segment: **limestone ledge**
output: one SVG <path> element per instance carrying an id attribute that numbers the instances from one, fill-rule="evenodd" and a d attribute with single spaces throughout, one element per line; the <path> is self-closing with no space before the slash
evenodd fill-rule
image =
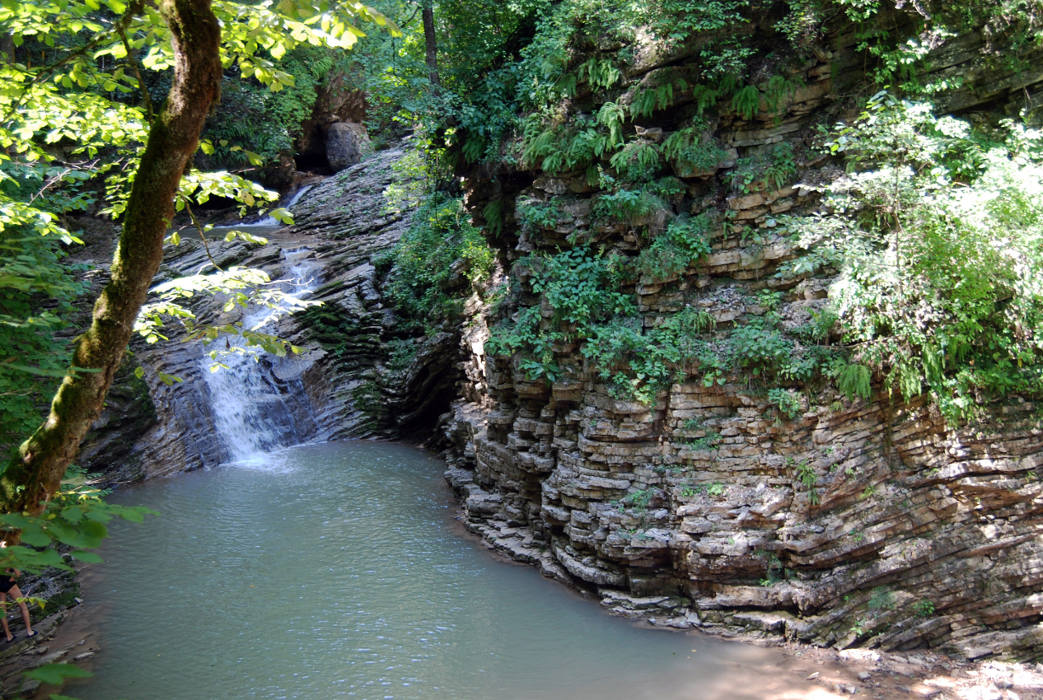
<path id="1" fill-rule="evenodd" d="M 591 383 L 580 405 L 519 406 L 517 418 L 493 437 L 475 404 L 458 403 L 447 429 L 449 439 L 470 446 L 470 456 L 457 458 L 447 476 L 461 496 L 465 524 L 500 551 L 591 592 L 616 612 L 669 619 L 674 626 L 724 625 L 819 644 L 905 649 L 928 644 L 970 659 L 1002 650 L 1018 658 L 1038 658 L 1043 645 L 1039 621 L 1043 608 L 1043 490 L 1039 471 L 1043 432 L 1032 425 L 1030 405 L 1012 411 L 1002 435 L 949 430 L 929 408 L 914 405 L 896 413 L 881 400 L 821 408 L 789 423 L 765 419 L 771 412 L 765 403 L 755 417 L 716 414 L 707 421 L 734 434 L 714 450 L 692 451 L 664 431 L 643 443 L 614 441 L 597 432 L 598 426 L 625 418 L 606 409 L 604 388 Z M 653 423 L 666 426 L 680 422 L 700 399 L 717 412 L 720 392 L 697 385 L 677 385 Z M 814 470 L 814 497 L 795 466 Z"/>
<path id="2" fill-rule="evenodd" d="M 508 358 L 489 358 L 472 345 L 469 390 L 443 422 L 450 482 L 461 496 L 463 523 L 493 547 L 595 596 L 610 610 L 676 627 L 738 630 L 838 647 L 866 646 L 900 650 L 929 645 L 969 659 L 998 654 L 1027 659 L 1043 658 L 1043 435 L 1033 406 L 1018 402 L 997 409 L 990 429 L 952 430 L 924 403 L 894 404 L 883 394 L 855 402 L 816 388 L 794 420 L 784 419 L 755 388 L 735 383 L 705 388 L 700 382 L 674 384 L 650 405 L 614 398 L 570 345 L 554 350 L 563 378 L 552 384 L 527 379 Z M 845 116 L 843 94 L 864 77 L 847 36 L 835 36 L 833 50 L 822 50 L 796 78 L 801 87 L 781 101 L 781 115 L 763 109 L 746 120 L 722 108 L 704 135 L 723 148 L 720 162 L 699 172 L 674 170 L 686 189 L 672 204 L 675 214 L 723 211 L 735 226 L 710 234 L 711 253 L 668 279 L 638 279 L 633 288 L 646 330 L 689 305 L 710 314 L 721 331 L 765 311 L 755 301 L 760 290 L 780 292 L 780 328 L 794 329 L 827 303 L 829 271 L 777 276 L 779 266 L 797 255 L 793 242 L 779 233 L 779 215 L 809 210 L 815 188 L 840 173 L 838 166 L 805 148 L 813 125 Z M 556 222 L 518 226 L 506 260 L 589 242 L 627 256 L 641 248 L 637 226 L 663 228 L 665 214 L 626 224 L 598 222 L 591 214 L 596 196 L 581 175 L 525 173 L 501 180 L 521 183 L 513 193 L 478 177 L 470 181 L 469 205 L 475 213 L 494 198 L 553 205 L 562 214 Z M 721 176 L 744 158 L 757 158 L 782 141 L 796 145 L 798 175 L 786 186 L 738 191 Z M 946 104 L 954 111 L 1011 104 L 1040 90 L 1043 74 L 1028 71 L 991 80 L 975 74 Z M 640 53 L 628 90 L 687 75 L 686 56 Z M 980 38 L 960 39 L 940 49 L 931 68 L 940 78 L 960 71 L 982 51 Z M 689 107 L 682 92 L 661 125 L 643 122 L 641 138 L 664 139 Z"/>

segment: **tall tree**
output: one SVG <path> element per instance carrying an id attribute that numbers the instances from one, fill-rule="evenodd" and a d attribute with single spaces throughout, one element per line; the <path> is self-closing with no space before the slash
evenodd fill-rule
<path id="1" fill-rule="evenodd" d="M 62 0 L 6 2 L 0 4 L 0 35 L 11 36 L 16 50 L 28 42 L 51 62 L 42 68 L 12 61 L 0 66 L 0 182 L 17 180 L 19 171 L 41 171 L 40 165 L 59 160 L 56 152 L 86 153 L 94 164 L 99 154 L 131 153 L 124 164 L 136 168 L 128 197 L 109 201 L 110 210 L 122 215 L 122 231 L 112 264 L 110 280 L 95 303 L 90 328 L 77 339 L 71 365 L 55 395 L 47 419 L 20 447 L 19 456 L 0 477 L 0 511 L 39 513 L 54 494 L 85 433 L 98 416 L 163 253 L 163 242 L 178 205 L 219 180 L 196 173 L 185 179 L 206 118 L 219 95 L 223 65 L 234 64 L 241 76 L 255 78 L 276 89 L 293 81 L 275 62 L 299 42 L 349 49 L 362 33 L 343 19 L 351 15 L 383 23 L 383 18 L 357 2 L 282 0 L 240 3 L 205 0 L 158 0 L 156 8 L 142 0 Z M 39 197 L 15 198 L 0 190 L 0 230 L 70 236 L 56 223 L 55 213 L 41 209 Z M 145 86 L 141 68 L 173 71 L 166 102 L 156 115 L 110 96 Z M 140 66 L 134 54 L 143 47 L 148 51 Z M 143 151 L 137 151 L 137 138 L 145 140 Z M 238 181 L 231 189 L 247 187 Z"/>
<path id="2" fill-rule="evenodd" d="M 437 91 L 441 83 L 438 68 L 438 52 L 435 26 L 433 0 L 424 0 L 422 7 L 422 20 L 425 43 L 425 59 L 428 69 L 429 80 Z"/>
<path id="3" fill-rule="evenodd" d="M 163 241 L 174 214 L 174 198 L 186 166 L 197 147 L 205 118 L 219 94 L 221 76 L 220 27 L 209 0 L 162 0 L 159 9 L 170 30 L 174 60 L 174 76 L 166 102 L 151 126 L 145 151 L 133 183 L 120 239 L 114 255 L 110 280 L 95 303 L 91 326 L 76 342 L 72 369 L 62 381 L 45 422 L 20 448 L 21 459 L 0 478 L 7 510 L 39 512 L 58 486 L 88 429 L 97 418 L 132 333 L 134 322 L 163 256 Z"/>

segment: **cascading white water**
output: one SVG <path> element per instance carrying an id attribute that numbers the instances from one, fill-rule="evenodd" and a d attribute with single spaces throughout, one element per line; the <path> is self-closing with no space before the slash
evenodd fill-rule
<path id="1" fill-rule="evenodd" d="M 283 226 L 282 222 L 269 215 L 263 218 L 253 222 L 247 223 L 240 222 L 232 226 L 223 226 L 222 229 L 231 228 L 277 228 Z M 291 209 L 312 187 L 312 185 L 305 185 L 296 191 L 285 205 L 281 205 L 286 209 Z"/>
<path id="2" fill-rule="evenodd" d="M 200 360 L 210 396 L 214 428 L 232 461 L 242 461 L 276 448 L 299 444 L 315 429 L 314 420 L 294 357 L 280 358 L 268 355 L 256 347 L 248 347 L 242 338 L 229 338 L 225 348 L 216 361 L 207 352 Z M 287 298 L 288 306 L 305 300 L 320 282 L 320 266 L 309 258 L 312 250 L 303 248 L 282 250 L 286 277 L 275 284 Z M 270 332 L 274 321 L 286 311 L 265 307 L 249 308 L 243 318 L 243 329 Z"/>

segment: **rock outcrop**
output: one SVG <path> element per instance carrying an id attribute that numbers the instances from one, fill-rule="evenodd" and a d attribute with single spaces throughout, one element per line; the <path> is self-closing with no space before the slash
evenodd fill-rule
<path id="1" fill-rule="evenodd" d="M 330 169 L 334 172 L 339 172 L 350 166 L 357 164 L 366 155 L 372 150 L 369 138 L 364 126 L 358 123 L 337 121 L 327 126 L 325 130 L 325 142 L 326 156 Z"/>
<path id="2" fill-rule="evenodd" d="M 302 261 L 319 269 L 317 287 L 307 298 L 322 305 L 281 318 L 269 331 L 302 347 L 302 353 L 284 358 L 261 356 L 256 366 L 297 432 L 291 442 L 359 437 L 398 437 L 429 432 L 438 415 L 447 410 L 458 374 L 459 349 L 457 336 L 448 333 L 415 339 L 402 332 L 397 318 L 380 293 L 384 282 L 373 261 L 388 254 L 409 224 L 409 212 L 390 209 L 384 195 L 394 176 L 391 166 L 402 154 L 402 148 L 386 150 L 319 183 L 293 207 L 294 226 L 266 233 L 271 243 L 259 247 L 240 242 L 210 244 L 215 264 L 224 270 L 234 265 L 264 269 L 274 281 L 293 278 Z M 214 395 L 207 381 L 209 348 L 173 332 L 170 340 L 149 346 L 139 338 L 133 342 L 129 369 L 141 365 L 147 387 L 134 383 L 133 373 L 126 372 L 83 454 L 83 465 L 114 483 L 157 477 L 226 462 L 230 453 L 215 430 Z M 180 244 L 169 248 L 159 282 L 211 268 L 207 251 L 188 234 Z M 229 323 L 240 319 L 241 311 L 222 312 L 222 299 L 206 298 L 193 309 L 203 323 Z"/>
<path id="3" fill-rule="evenodd" d="M 1043 653 L 1043 435 L 1036 407 L 1022 401 L 995 407 L 989 428 L 950 429 L 931 406 L 896 403 L 883 393 L 853 403 L 828 389 L 808 390 L 788 419 L 748 375 L 708 382 L 693 377 L 675 382 L 648 403 L 621 399 L 570 343 L 555 347 L 558 380 L 531 379 L 513 358 L 484 356 L 482 328 L 475 328 L 465 346 L 472 350 L 463 398 L 443 426 L 451 465 L 447 477 L 460 495 L 467 526 L 498 550 L 593 594 L 615 612 L 649 618 L 664 626 L 739 629 L 820 644 L 905 649 L 928 644 L 969 659 L 998 654 L 1037 660 Z M 835 119 L 845 106 L 839 99 L 859 74 L 840 38 L 833 53 L 824 52 L 793 78 L 798 85 L 775 113 L 765 107 L 746 119 L 724 104 L 707 138 L 717 140 L 722 155 L 716 164 L 674 171 L 686 188 L 673 204 L 676 213 L 717 210 L 728 223 L 711 234 L 712 251 L 696 264 L 664 280 L 639 279 L 631 288 L 646 332 L 688 306 L 710 314 L 721 331 L 765 316 L 758 292 L 778 293 L 780 323 L 796 325 L 824 306 L 830 277 L 817 272 L 777 277 L 778 265 L 794 257 L 793 245 L 774 230 L 777 215 L 805 210 L 813 201 L 808 190 L 788 185 L 736 192 L 722 176 L 772 144 L 789 143 L 800 156 L 793 182 L 829 182 L 837 166 L 804 148 L 813 124 Z M 507 221 L 508 260 L 593 239 L 607 254 L 633 255 L 638 247 L 630 226 L 605 226 L 590 214 L 597 202 L 583 173 L 514 172 L 496 182 L 471 179 L 471 207 L 477 214 L 494 198 L 508 202 L 503 208 L 554 203 L 560 217 L 523 226 Z M 1021 101 L 1023 93 L 1039 91 L 1043 74 L 1030 70 L 970 79 L 946 103 L 954 111 Z M 645 57 L 639 50 L 629 85 L 661 82 L 686 72 L 685 57 Z M 934 69 L 945 76 L 977 55 L 981 43 L 962 39 L 941 50 Z M 641 123 L 646 138 L 663 139 L 689 107 L 683 95 L 666 115 Z M 575 109 L 592 109 L 586 96 L 578 95 Z M 540 303 L 524 293 L 512 303 Z M 502 183 L 532 183 L 510 191 Z"/>

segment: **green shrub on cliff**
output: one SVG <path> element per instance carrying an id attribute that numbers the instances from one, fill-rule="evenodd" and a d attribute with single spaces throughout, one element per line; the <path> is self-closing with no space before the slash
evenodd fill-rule
<path id="1" fill-rule="evenodd" d="M 662 282 L 675 277 L 711 251 L 711 247 L 708 238 L 712 218 L 705 213 L 694 217 L 678 217 L 671 221 L 664 231 L 654 238 L 650 245 L 643 248 L 637 257 L 635 264 L 638 274 L 655 282 Z"/>
<path id="2" fill-rule="evenodd" d="M 623 290 L 634 274 L 633 263 L 622 256 L 601 254 L 582 247 L 549 255 L 530 256 L 519 263 L 527 272 L 531 291 L 540 295 L 541 304 L 522 307 L 513 317 L 495 326 L 485 348 L 488 355 L 515 356 L 520 369 L 531 379 L 557 380 L 561 372 L 555 356 L 574 345 L 608 386 L 613 396 L 653 404 L 658 393 L 674 382 L 685 380 L 694 369 L 715 381 L 721 376 L 720 354 L 704 334 L 714 328 L 714 319 L 704 311 L 689 306 L 667 317 L 654 327 L 648 329 L 638 314 L 635 295 Z M 681 221 L 677 230 L 684 230 L 689 222 Z"/>
<path id="3" fill-rule="evenodd" d="M 581 354 L 589 359 L 601 378 L 608 382 L 610 394 L 618 398 L 634 399 L 649 405 L 654 403 L 658 394 L 672 384 L 686 379 L 693 368 L 703 372 L 716 367 L 717 353 L 703 335 L 714 328 L 714 319 L 704 311 L 690 307 L 686 307 L 677 313 L 669 316 L 659 326 L 644 329 L 641 317 L 617 317 L 606 323 L 591 327 L 588 341 L 581 346 Z"/>
<path id="4" fill-rule="evenodd" d="M 633 297 L 620 291 L 622 280 L 626 273 L 625 262 L 620 256 L 604 256 L 600 253 L 582 248 L 576 248 L 553 255 L 533 255 L 519 260 L 518 265 L 529 278 L 529 288 L 544 299 L 543 305 L 522 307 L 513 317 L 494 326 L 485 351 L 492 355 L 518 355 L 520 367 L 531 379 L 544 378 L 554 381 L 558 376 L 559 370 L 554 358 L 556 346 L 568 343 L 584 343 L 592 336 L 594 328 L 619 315 L 630 315 L 634 312 Z"/>
<path id="5" fill-rule="evenodd" d="M 396 308 L 411 325 L 431 330 L 439 328 L 443 323 L 457 320 L 462 310 L 463 300 L 489 278 L 494 260 L 494 254 L 479 230 L 473 225 L 461 199 L 444 193 L 434 193 L 427 198 L 416 212 L 412 224 L 392 251 L 388 260 L 391 264 L 388 285 L 388 296 Z"/>
<path id="6" fill-rule="evenodd" d="M 926 391 L 950 421 L 964 421 L 978 416 L 984 401 L 1014 393 L 1043 396 L 1043 161 L 1041 157 L 1042 133 L 1009 126 L 1009 135 L 996 134 L 993 142 L 961 120 L 934 117 L 929 105 L 904 102 L 882 95 L 873 100 L 859 119 L 838 131 L 831 148 L 847 157 L 852 171 L 826 189 L 825 207 L 831 218 L 805 217 L 805 234 L 819 235 L 819 245 L 839 251 L 841 274 L 829 292 L 843 332 L 855 359 L 878 372 L 890 392 L 907 400 Z"/>
<path id="7" fill-rule="evenodd" d="M 683 275 L 710 251 L 711 232 L 681 230 L 701 221 L 707 203 L 697 201 L 695 178 L 723 177 L 737 194 L 782 189 L 796 179 L 804 155 L 800 143 L 724 150 L 712 131 L 739 120 L 766 122 L 803 83 L 799 57 L 809 57 L 823 31 L 842 28 L 858 37 L 854 50 L 866 59 L 867 79 L 900 84 L 907 90 L 936 90 L 915 80 L 933 42 L 969 28 L 970 17 L 981 18 L 994 54 L 1004 38 L 994 27 L 1011 27 L 1013 43 L 1039 36 L 1036 8 L 999 3 L 916 4 L 899 9 L 873 0 L 790 0 L 782 4 L 740 0 L 695 3 L 666 0 L 647 2 L 575 0 L 525 6 L 531 13 L 512 65 L 499 68 L 483 85 L 496 85 L 486 96 L 459 96 L 461 120 L 445 130 L 469 159 L 503 159 L 532 173 L 575 178 L 575 189 L 593 189 L 589 236 L 606 238 L 621 231 L 643 245 L 625 264 L 611 263 L 630 277 L 586 275 L 583 268 L 602 269 L 590 249 L 524 258 L 529 280 L 514 317 L 494 330 L 489 352 L 514 355 L 531 377 L 556 377 L 555 349 L 578 343 L 590 366 L 618 389 L 646 399 L 661 382 L 671 381 L 684 363 L 669 342 L 631 313 L 605 310 L 623 297 L 636 306 L 631 287 L 637 280 L 664 282 Z M 1010 270 L 1012 257 L 999 243 L 1002 226 L 1016 226 L 1023 235 L 1010 249 L 1032 249 L 1032 228 L 1014 188 L 996 184 L 992 205 L 979 198 L 997 162 L 981 134 L 942 133 L 956 122 L 904 117 L 893 123 L 883 111 L 872 111 L 853 129 L 839 135 L 835 147 L 858 170 L 830 190 L 828 215 L 801 219 L 797 229 L 816 242 L 804 257 L 782 263 L 783 277 L 843 273 L 833 295 L 848 351 L 831 346 L 829 332 L 812 338 L 775 320 L 741 317 L 715 340 L 697 335 L 702 355 L 687 368 L 699 367 L 710 382 L 744 378 L 759 384 L 789 410 L 794 386 L 832 381 L 847 395 L 866 397 L 882 377 L 904 397 L 930 390 L 950 417 L 962 414 L 978 391 L 993 395 L 1035 389 L 1035 293 L 1024 270 Z M 559 202 L 524 201 L 515 209 L 517 220 L 538 249 L 542 230 L 563 231 Z M 991 212 L 982 223 L 961 202 L 975 198 Z M 671 57 L 652 72 L 643 61 L 656 54 Z M 661 187 L 667 173 L 689 180 Z M 998 284 L 981 279 L 989 265 Z M 493 130 L 504 141 L 502 149 L 491 142 Z M 590 303 L 600 293 L 607 308 Z"/>

